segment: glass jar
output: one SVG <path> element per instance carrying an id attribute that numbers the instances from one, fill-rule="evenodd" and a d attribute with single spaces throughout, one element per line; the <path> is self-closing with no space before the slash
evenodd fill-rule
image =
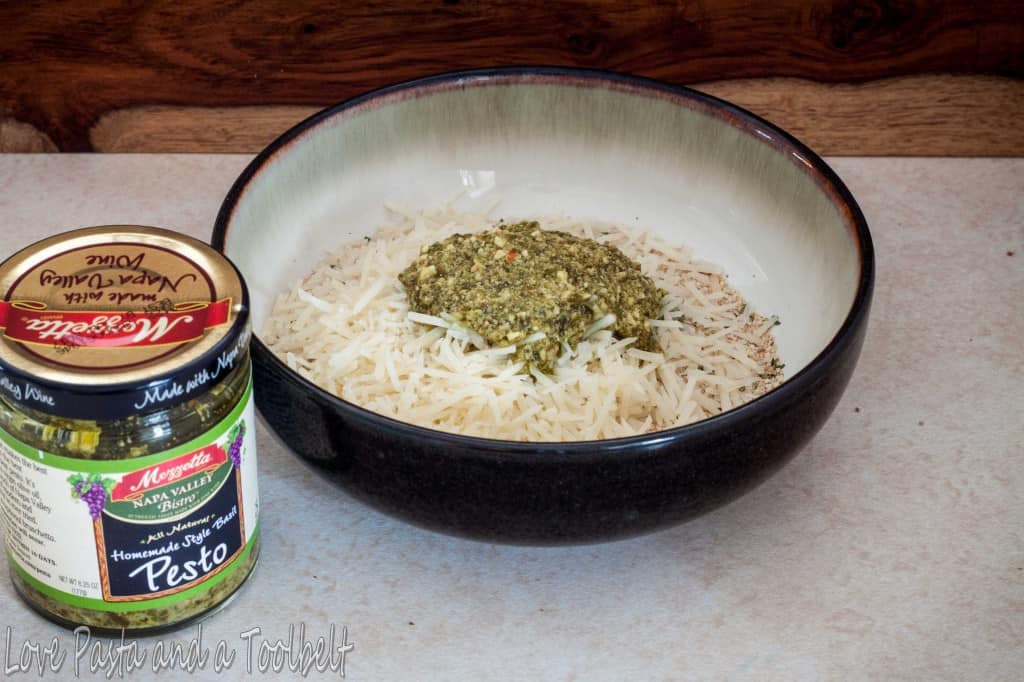
<path id="1" fill-rule="evenodd" d="M 5 330 L 0 345 L 0 508 L 12 579 L 19 594 L 42 615 L 69 627 L 84 625 L 97 632 L 146 634 L 186 624 L 223 605 L 249 576 L 258 558 L 258 498 L 249 341 L 248 294 L 239 273 L 224 257 L 199 241 L 158 228 L 111 226 L 72 231 L 29 246 L 0 265 L 0 326 Z"/>

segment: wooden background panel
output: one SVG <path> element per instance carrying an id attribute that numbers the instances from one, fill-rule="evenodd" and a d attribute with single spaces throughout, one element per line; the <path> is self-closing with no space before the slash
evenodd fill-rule
<path id="1" fill-rule="evenodd" d="M 122 2 L 95 0 L 91 2 L 0 2 L 0 150 L 127 151 L 254 151 L 309 112 L 382 85 L 447 70 L 530 63 L 612 69 L 696 86 L 746 106 L 787 128 L 825 154 L 1024 154 L 1024 126 L 1014 123 L 1024 111 L 1024 14 L 1020 1 L 914 0 L 708 0 L 490 1 L 456 0 L 343 3 L 325 2 Z"/>
<path id="2" fill-rule="evenodd" d="M 698 84 L 695 88 L 743 106 L 786 129 L 818 152 L 834 155 L 924 155 L 995 156 L 1024 154 L 1024 125 L 1020 124 L 1024 106 L 1024 88 L 1020 82 L 998 77 L 940 75 L 897 78 L 854 85 L 840 84 L 824 85 L 798 79 L 744 79 Z M 103 116 L 90 132 L 90 145 L 99 152 L 257 152 L 287 128 L 318 111 L 319 107 L 285 106 L 245 107 L 199 107 L 151 106 L 120 110 Z"/>

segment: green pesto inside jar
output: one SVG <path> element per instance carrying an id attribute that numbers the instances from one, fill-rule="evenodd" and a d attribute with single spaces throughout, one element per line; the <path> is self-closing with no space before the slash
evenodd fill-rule
<path id="1" fill-rule="evenodd" d="M 251 376 L 249 355 L 248 351 L 233 370 L 207 392 L 180 404 L 115 420 L 86 420 L 55 417 L 17 404 L 0 393 L 0 428 L 29 446 L 64 457 L 88 460 L 121 460 L 141 457 L 175 448 L 201 436 L 228 416 L 246 393 Z M 34 587 L 12 569 L 11 578 L 21 596 L 44 615 L 72 627 L 84 624 L 97 632 L 156 632 L 183 625 L 223 604 L 245 581 L 255 566 L 259 553 L 258 535 L 248 553 L 231 567 L 230 575 L 211 589 L 167 607 L 136 611 L 114 612 L 74 607 L 51 597 Z"/>

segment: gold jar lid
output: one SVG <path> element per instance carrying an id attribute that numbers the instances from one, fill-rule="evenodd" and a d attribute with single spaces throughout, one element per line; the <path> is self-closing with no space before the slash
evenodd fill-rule
<path id="1" fill-rule="evenodd" d="M 224 256 L 199 240 L 161 228 L 115 225 L 74 230 L 34 243 L 0 263 L 0 392 L 20 405 L 58 416 L 83 419 L 115 419 L 180 404 L 212 388 L 241 360 L 249 341 L 248 293 L 239 272 Z"/>

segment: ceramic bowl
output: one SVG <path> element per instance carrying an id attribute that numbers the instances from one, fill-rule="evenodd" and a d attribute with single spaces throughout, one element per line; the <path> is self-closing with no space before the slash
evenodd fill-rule
<path id="1" fill-rule="evenodd" d="M 263 419 L 288 447 L 354 496 L 387 513 L 431 529 L 491 541 L 548 544 L 602 541 L 650 531 L 702 514 L 740 496 L 781 467 L 819 430 L 839 400 L 857 361 L 868 318 L 874 272 L 872 244 L 864 217 L 845 185 L 817 155 L 780 129 L 737 107 L 689 89 L 607 72 L 530 68 L 451 73 L 389 87 L 326 109 L 284 133 L 253 160 L 231 188 L 218 215 L 213 240 L 243 271 L 252 293 L 256 397 Z M 500 216 L 563 215 L 642 225 L 693 249 L 697 257 L 724 265 L 732 283 L 761 311 L 781 317 L 776 339 L 788 379 L 778 388 L 742 406 L 699 423 L 636 437 L 572 443 L 522 443 L 453 435 L 389 419 L 328 394 L 290 369 L 258 340 L 274 298 L 310 271 L 329 249 L 368 233 L 385 220 L 388 201 L 427 209 L 460 193 L 468 210 L 500 199 Z"/>

